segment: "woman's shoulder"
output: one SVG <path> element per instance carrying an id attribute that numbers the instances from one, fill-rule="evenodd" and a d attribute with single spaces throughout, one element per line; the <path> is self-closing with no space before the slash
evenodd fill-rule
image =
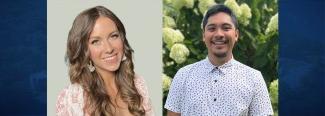
<path id="1" fill-rule="evenodd" d="M 56 104 L 56 109 L 57 115 L 71 115 L 71 108 L 72 109 L 78 112 L 82 112 L 82 108 L 84 103 L 83 92 L 82 86 L 78 84 L 70 84 L 61 91 L 58 96 Z M 68 110 L 69 108 L 70 110 Z"/>
<path id="2" fill-rule="evenodd" d="M 144 78 L 142 76 L 135 74 L 134 82 L 137 89 L 140 95 L 142 96 L 143 100 L 143 106 L 146 111 L 146 116 L 151 116 L 153 115 L 153 111 L 149 95 L 148 91 Z"/>
<path id="3" fill-rule="evenodd" d="M 73 96 L 80 95 L 83 93 L 83 89 L 81 85 L 80 84 L 76 84 L 76 83 L 74 84 L 70 84 L 67 86 L 60 92 L 58 97 L 60 98 L 61 96 L 61 98 L 71 96 L 69 95 Z"/>
<path id="4" fill-rule="evenodd" d="M 134 82 L 136 86 L 139 85 L 143 85 L 145 82 L 144 78 L 141 76 L 137 74 L 135 74 L 134 77 Z"/>
<path id="5" fill-rule="evenodd" d="M 148 92 L 147 88 L 146 83 L 143 77 L 139 75 L 135 74 L 134 78 L 134 82 L 135 86 L 141 95 L 147 95 L 148 93 Z"/>

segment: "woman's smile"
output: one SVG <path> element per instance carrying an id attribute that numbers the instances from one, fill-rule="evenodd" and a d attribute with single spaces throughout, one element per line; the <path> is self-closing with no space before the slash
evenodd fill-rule
<path id="1" fill-rule="evenodd" d="M 102 58 L 104 62 L 109 63 L 113 63 L 117 62 L 117 53 L 112 55 L 106 56 L 103 58 Z"/>

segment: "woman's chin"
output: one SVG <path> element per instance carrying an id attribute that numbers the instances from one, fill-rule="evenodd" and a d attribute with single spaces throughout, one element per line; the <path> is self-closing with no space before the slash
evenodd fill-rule
<path id="1" fill-rule="evenodd" d="M 118 66 L 116 65 L 114 66 L 110 66 L 105 68 L 106 71 L 113 72 L 117 71 L 119 68 L 119 64 Z"/>

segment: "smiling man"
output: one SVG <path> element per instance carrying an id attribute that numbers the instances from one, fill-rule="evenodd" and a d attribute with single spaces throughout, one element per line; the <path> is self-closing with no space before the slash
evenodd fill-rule
<path id="1" fill-rule="evenodd" d="M 215 5 L 209 9 L 204 17 L 202 22 L 203 36 L 203 40 L 208 50 L 208 54 L 207 58 L 193 64 L 188 65 L 180 69 L 174 77 L 166 102 L 165 107 L 168 111 L 167 116 L 178 116 L 182 115 L 187 116 L 212 116 L 225 115 L 240 116 L 245 115 L 262 116 L 273 115 L 273 112 L 267 88 L 261 72 L 247 66 L 235 60 L 232 53 L 233 48 L 239 37 L 239 33 L 237 19 L 231 10 L 227 7 L 223 5 Z"/>

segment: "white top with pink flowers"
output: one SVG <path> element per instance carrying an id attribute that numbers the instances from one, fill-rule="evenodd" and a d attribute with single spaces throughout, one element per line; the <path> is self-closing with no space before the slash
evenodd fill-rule
<path id="1" fill-rule="evenodd" d="M 89 116 L 89 114 L 84 112 L 83 107 L 84 109 L 84 97 L 83 95 L 84 91 L 82 87 L 78 84 L 72 84 L 62 90 L 58 96 L 58 99 L 56 105 L 56 115 L 59 116 Z M 145 82 L 143 78 L 139 76 L 136 76 L 134 81 L 135 83 L 135 85 L 138 91 L 143 98 L 143 106 L 146 112 L 146 116 L 152 116 L 154 115 L 149 96 L 147 88 L 145 85 Z"/>

